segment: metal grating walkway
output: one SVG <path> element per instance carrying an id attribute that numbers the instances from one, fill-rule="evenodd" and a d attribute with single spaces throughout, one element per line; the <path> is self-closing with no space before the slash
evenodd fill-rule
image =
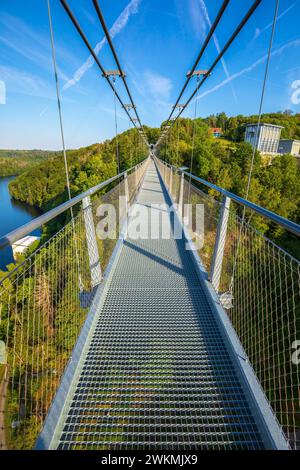
<path id="1" fill-rule="evenodd" d="M 262 441 L 208 301 L 201 286 L 191 258 L 183 240 L 135 240 L 128 238 L 124 244 L 115 269 L 112 274 L 105 300 L 98 314 L 97 325 L 68 410 L 57 447 L 61 449 L 257 449 L 264 447 Z M 168 201 L 155 168 L 152 163 L 148 169 L 136 204 L 146 205 Z M 164 223 L 171 224 L 168 215 Z"/>

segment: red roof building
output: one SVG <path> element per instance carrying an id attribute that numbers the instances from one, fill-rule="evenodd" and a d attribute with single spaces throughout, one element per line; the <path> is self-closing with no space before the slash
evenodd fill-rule
<path id="1" fill-rule="evenodd" d="M 222 129 L 220 128 L 210 128 L 210 132 L 212 133 L 215 138 L 221 137 L 222 133 Z"/>

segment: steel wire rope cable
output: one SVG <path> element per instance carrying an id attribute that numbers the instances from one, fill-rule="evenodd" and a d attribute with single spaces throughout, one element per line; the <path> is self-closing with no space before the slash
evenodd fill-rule
<path id="1" fill-rule="evenodd" d="M 179 164 L 179 120 L 177 120 L 177 137 L 176 154 L 176 165 L 178 168 Z"/>
<path id="2" fill-rule="evenodd" d="M 80 26 L 77 20 L 71 10 L 66 0 L 59 0 L 65 10 L 70 19 L 77 31 L 90 53 L 98 67 L 101 71 L 103 76 L 106 80 L 114 93 L 116 94 L 116 97 L 120 103 L 122 107 L 138 132 L 142 135 L 139 128 L 136 125 L 130 114 L 126 108 L 119 94 L 114 90 L 113 83 L 110 81 L 104 68 L 100 62 L 94 50 L 90 44 L 86 36 Z M 143 138 L 148 147 L 148 143 L 144 135 Z"/>
<path id="3" fill-rule="evenodd" d="M 130 164 L 130 168 L 133 168 L 132 151 L 132 147 L 131 130 L 131 123 L 130 118 L 128 123 L 129 127 L 129 135 L 128 133 L 129 139 L 129 152 Z"/>
<path id="4" fill-rule="evenodd" d="M 123 72 L 118 56 L 115 49 L 108 29 L 102 12 L 100 8 L 99 4 L 97 0 L 93 0 L 93 3 L 100 22 L 112 53 L 114 57 L 117 66 L 120 74 L 120 76 L 124 85 L 136 117 L 143 132 L 144 130 L 140 118 L 138 114 L 130 91 L 126 80 L 126 76 Z"/>
<path id="5" fill-rule="evenodd" d="M 139 134 L 137 129 L 137 133 L 136 131 L 134 138 L 135 154 L 135 165 L 137 164 L 138 160 L 138 138 Z"/>
<path id="6" fill-rule="evenodd" d="M 207 46 L 217 27 L 226 9 L 230 2 L 230 0 L 224 0 L 222 5 L 213 24 L 197 57 L 193 65 L 192 69 L 191 69 L 183 87 L 171 112 L 167 120 L 167 124 L 169 122 L 178 104 L 192 77 L 195 70 L 205 51 Z"/>
<path id="7" fill-rule="evenodd" d="M 188 106 L 198 91 L 204 84 L 226 52 L 244 27 L 263 0 L 255 0 L 254 2 L 244 17 L 231 36 L 211 66 L 189 98 L 181 109 L 176 117 L 172 122 L 167 132 L 170 132 L 171 128 L 173 127 L 185 108 Z M 156 146 L 160 142 L 161 138 L 165 138 L 165 134 L 157 140 Z"/>
<path id="8" fill-rule="evenodd" d="M 190 202 L 191 182 L 193 169 L 194 151 L 195 144 L 196 124 L 197 110 L 198 96 L 199 90 L 197 90 L 196 98 L 195 99 L 194 118 L 193 124 L 192 141 L 192 147 L 190 163 L 190 174 L 189 178 L 188 195 L 188 204 L 190 204 Z M 199 76 L 197 76 L 197 82 L 199 82 Z"/>
<path id="9" fill-rule="evenodd" d="M 244 198 L 248 200 L 252 177 L 253 172 L 255 155 L 257 150 L 258 142 L 259 127 L 261 122 L 262 115 L 262 111 L 264 100 L 268 75 L 271 56 L 275 33 L 278 15 L 279 5 L 279 0 L 275 0 L 275 10 L 273 20 L 271 33 L 270 37 L 266 64 L 259 107 L 258 121 L 256 130 L 254 143 L 252 155 L 248 177 L 246 191 Z M 233 289 L 234 280 L 238 255 L 241 242 L 243 228 L 245 224 L 246 209 L 244 206 L 240 227 L 238 240 L 237 245 L 232 274 L 228 291 L 232 293 Z"/>
<path id="10" fill-rule="evenodd" d="M 167 155 L 168 143 L 168 139 L 166 139 L 165 142 L 165 163 L 167 160 Z"/>
<path id="11" fill-rule="evenodd" d="M 113 86 L 114 92 L 114 119 L 115 129 L 116 149 L 116 157 L 117 171 L 117 175 L 121 174 L 120 173 L 120 168 L 119 153 L 118 134 L 118 128 L 117 111 L 117 107 L 116 88 L 116 79 L 115 75 L 112 79 Z M 120 197 L 120 192 L 121 190 L 120 185 L 121 181 L 119 176 L 119 195 Z"/>
<path id="12" fill-rule="evenodd" d="M 72 199 L 71 195 L 69 175 L 69 171 L 66 152 L 65 142 L 63 121 L 62 117 L 61 102 L 59 88 L 55 47 L 53 27 L 50 0 L 47 0 L 48 14 L 50 33 L 51 42 L 52 58 L 56 90 L 56 94 L 60 126 L 60 130 L 62 145 L 67 186 L 68 196 L 69 201 Z M 70 210 L 71 216 L 71 221 L 74 235 L 75 255 L 78 268 L 79 276 L 79 288 L 81 293 L 83 290 L 83 284 L 81 275 L 81 271 L 79 263 L 79 257 L 78 250 L 77 237 L 75 227 L 73 208 L 71 206 Z"/>

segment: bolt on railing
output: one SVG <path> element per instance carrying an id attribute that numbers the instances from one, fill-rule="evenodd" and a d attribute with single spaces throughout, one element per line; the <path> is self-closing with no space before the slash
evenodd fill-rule
<path id="1" fill-rule="evenodd" d="M 291 448 L 300 449 L 300 305 L 300 261 L 287 252 L 248 223 L 239 213 L 244 207 L 251 214 L 255 213 L 276 224 L 293 234 L 300 235 L 300 226 L 269 211 L 191 174 L 181 170 L 154 157 L 174 202 L 179 205 L 179 212 L 183 214 L 182 207 L 186 204 L 204 204 L 204 242 L 199 251 L 199 255 L 222 305 L 233 326 L 277 418 L 285 433 Z M 220 202 L 207 192 L 207 187 L 222 197 Z M 189 227 L 191 237 L 196 241 L 197 235 L 193 225 Z"/>
<path id="2" fill-rule="evenodd" d="M 86 317 L 115 245 L 116 239 L 100 239 L 96 236 L 97 210 L 102 203 L 113 205 L 118 213 L 124 210 L 119 205 L 120 194 L 130 204 L 139 188 L 144 173 L 148 163 L 148 159 L 135 167 L 100 184 L 68 202 L 35 219 L 28 224 L 0 239 L 0 245 L 4 245 L 30 233 L 34 228 L 42 226 L 46 222 L 64 214 L 72 206 L 74 219 L 62 225 L 60 230 L 0 279 L 0 448 L 29 449 L 33 447 L 37 436 L 40 431 Z"/>

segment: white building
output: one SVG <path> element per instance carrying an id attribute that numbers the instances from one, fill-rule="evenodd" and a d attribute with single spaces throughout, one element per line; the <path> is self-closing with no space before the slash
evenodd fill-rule
<path id="1" fill-rule="evenodd" d="M 281 139 L 280 141 L 278 150 L 280 154 L 290 154 L 296 157 L 300 157 L 300 141 L 298 140 Z"/>
<path id="2" fill-rule="evenodd" d="M 278 154 L 278 150 L 280 139 L 281 134 L 282 126 L 280 126 L 264 123 L 258 124 L 248 124 L 246 127 L 245 137 L 245 141 L 250 143 L 252 146 L 257 148 L 261 153 L 265 154 L 274 155 Z"/>
<path id="3" fill-rule="evenodd" d="M 12 249 L 14 258 L 16 259 L 17 254 L 21 254 L 25 253 L 28 248 L 36 241 L 40 239 L 40 237 L 34 236 L 27 236 L 25 237 L 20 239 L 14 243 L 12 245 Z"/>

